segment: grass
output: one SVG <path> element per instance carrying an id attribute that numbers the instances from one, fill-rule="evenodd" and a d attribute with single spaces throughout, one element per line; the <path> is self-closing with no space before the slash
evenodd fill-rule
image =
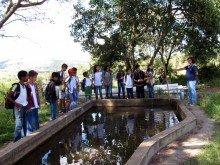
<path id="1" fill-rule="evenodd" d="M 195 164 L 204 165 L 219 165 L 220 163 L 220 131 L 219 133 L 220 125 L 220 93 L 215 93 L 204 96 L 199 100 L 199 104 L 211 118 L 215 119 L 218 123 L 216 130 L 216 132 L 213 137 L 213 138 L 210 143 L 206 146 L 201 154 L 200 154 L 195 158 L 186 162 L 185 164 L 188 165 L 197 165 Z"/>
<path id="2" fill-rule="evenodd" d="M 205 111 L 210 117 L 218 121 L 220 121 L 220 93 L 214 93 L 212 94 L 211 94 L 204 96 L 203 97 L 199 99 L 199 104 Z"/>
<path id="3" fill-rule="evenodd" d="M 0 145 L 13 140 L 14 133 L 15 121 L 13 117 L 13 110 L 7 110 L 3 109 L 1 110 L 0 111 Z M 50 120 L 51 117 L 50 112 L 49 105 L 45 105 L 44 107 L 43 105 L 41 109 L 39 109 L 39 116 L 40 122 L 41 124 Z"/>
<path id="4" fill-rule="evenodd" d="M 220 78 L 214 78 L 210 80 L 208 84 L 213 87 L 219 87 L 220 85 Z"/>

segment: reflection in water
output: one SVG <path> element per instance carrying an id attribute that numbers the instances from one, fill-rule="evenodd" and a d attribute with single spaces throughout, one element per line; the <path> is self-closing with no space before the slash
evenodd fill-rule
<path id="1" fill-rule="evenodd" d="M 98 164 L 110 164 L 121 165 L 126 162 L 141 142 L 168 128 L 172 127 L 179 122 L 174 112 L 169 110 L 163 111 L 160 109 L 144 109 L 140 107 L 128 108 L 124 107 L 113 110 L 97 108 L 91 110 L 54 137 L 36 151 L 30 155 L 24 160 L 17 164 L 30 164 L 55 165 L 59 164 L 64 165 L 71 164 L 83 164 L 87 165 Z"/>

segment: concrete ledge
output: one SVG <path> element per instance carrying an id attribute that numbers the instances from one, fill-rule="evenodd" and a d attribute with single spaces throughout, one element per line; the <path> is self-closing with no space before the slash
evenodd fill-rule
<path id="1" fill-rule="evenodd" d="M 64 115 L 53 121 L 48 122 L 47 124 L 32 134 L 27 136 L 26 137 L 11 145 L 2 150 L 0 150 L 0 165 L 7 165 L 14 164 L 19 160 L 21 159 L 29 153 L 45 142 L 55 134 L 64 128 L 71 123 L 77 118 L 80 116 L 92 107 L 93 107 L 93 102 L 88 102 L 70 112 L 69 112 Z"/>
<path id="2" fill-rule="evenodd" d="M 31 135 L 24 138 L 0 151 L 0 165 L 8 164 L 14 164 L 25 156 L 33 151 L 38 147 L 49 139 L 53 137 L 53 135 L 60 131 L 84 113 L 88 111 L 91 107 L 110 106 L 112 107 L 117 106 L 123 106 L 127 107 L 138 106 L 143 106 L 147 108 L 152 107 L 159 107 L 167 105 L 171 105 L 172 106 L 179 111 L 179 113 L 184 120 L 171 129 L 166 130 L 156 135 L 146 142 L 141 143 L 140 145 L 132 156 L 127 163 L 128 165 L 133 164 L 139 165 L 140 164 L 148 164 L 152 156 L 156 153 L 162 148 L 180 136 L 186 133 L 194 128 L 196 124 L 195 118 L 194 117 L 181 102 L 175 99 L 161 99 L 145 99 L 123 100 L 94 100 L 83 104 L 79 107 L 71 111 L 57 119 L 49 122 Z"/>
<path id="3" fill-rule="evenodd" d="M 163 131 L 156 135 L 152 137 L 147 141 L 146 142 L 142 142 L 139 146 L 135 151 L 131 157 L 126 163 L 126 165 L 146 165 L 150 163 L 152 157 L 159 151 L 164 147 L 176 139 L 190 131 L 196 127 L 196 119 L 192 113 L 178 100 L 172 99 L 171 101 L 171 105 L 176 107 L 180 114 L 185 119 L 178 124 L 172 128 Z"/>

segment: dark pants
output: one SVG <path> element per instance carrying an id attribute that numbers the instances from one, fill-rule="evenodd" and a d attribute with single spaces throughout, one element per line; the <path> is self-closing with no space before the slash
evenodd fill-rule
<path id="1" fill-rule="evenodd" d="M 118 97 L 120 100 L 121 96 L 120 98 L 121 92 L 122 89 L 123 99 L 125 99 L 125 87 L 123 82 L 118 82 Z"/>
<path id="2" fill-rule="evenodd" d="M 102 86 L 95 86 L 95 90 L 96 100 L 98 100 L 98 91 L 100 94 L 100 98 L 103 99 L 102 92 Z"/>
<path id="3" fill-rule="evenodd" d="M 109 94 L 111 99 L 112 99 L 112 86 L 110 84 L 109 86 L 105 86 L 106 96 L 107 100 L 109 98 Z"/>
<path id="4" fill-rule="evenodd" d="M 133 88 L 126 88 L 127 92 L 127 96 L 129 100 L 130 99 L 134 98 L 133 93 Z"/>
<path id="5" fill-rule="evenodd" d="M 145 98 L 144 90 L 144 86 L 143 85 L 141 86 L 136 86 L 136 94 L 137 98 Z"/>
<path id="6" fill-rule="evenodd" d="M 154 98 L 154 85 L 147 85 L 149 96 L 149 98 Z"/>

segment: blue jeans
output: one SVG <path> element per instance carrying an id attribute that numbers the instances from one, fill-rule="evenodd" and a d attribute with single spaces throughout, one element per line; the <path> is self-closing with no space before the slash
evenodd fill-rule
<path id="1" fill-rule="evenodd" d="M 73 102 L 78 103 L 79 92 L 74 90 L 72 94 L 73 98 L 74 99 L 70 101 L 75 101 Z"/>
<path id="2" fill-rule="evenodd" d="M 27 134 L 30 134 L 34 132 L 32 131 L 39 129 L 40 125 L 39 126 L 39 121 L 38 108 L 34 108 L 36 109 L 32 109 L 31 111 L 27 111 Z"/>
<path id="3" fill-rule="evenodd" d="M 26 136 L 26 129 L 27 131 L 26 124 L 26 116 L 27 106 L 23 107 L 19 110 L 18 109 L 15 105 L 14 107 L 15 121 L 14 141 L 14 142 L 18 141 L 20 139 L 25 136 Z"/>
<path id="4" fill-rule="evenodd" d="M 95 86 L 95 90 L 96 100 L 98 99 L 98 90 L 100 94 L 100 98 L 103 99 L 102 92 L 102 86 Z"/>
<path id="5" fill-rule="evenodd" d="M 106 96 L 107 100 L 109 98 L 109 94 L 111 99 L 112 97 L 112 86 L 110 84 L 109 86 L 105 86 Z"/>
<path id="6" fill-rule="evenodd" d="M 118 82 L 118 98 L 122 98 L 120 97 L 121 91 L 122 89 L 123 98 L 124 100 L 125 96 L 125 89 L 124 82 Z"/>
<path id="7" fill-rule="evenodd" d="M 189 95 L 188 103 L 191 104 L 197 105 L 195 104 L 197 104 L 197 100 L 196 85 L 196 80 L 192 81 L 187 81 L 187 83 Z"/>
<path id="8" fill-rule="evenodd" d="M 51 115 L 51 119 L 54 120 L 56 119 L 57 105 L 56 100 L 51 98 L 50 101 L 50 105 Z"/>
<path id="9" fill-rule="evenodd" d="M 154 85 L 147 85 L 149 96 L 149 98 L 154 98 Z"/>

